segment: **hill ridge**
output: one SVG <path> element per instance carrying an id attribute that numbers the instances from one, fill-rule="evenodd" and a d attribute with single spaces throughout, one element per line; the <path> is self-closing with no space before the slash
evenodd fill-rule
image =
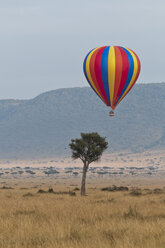
<path id="1" fill-rule="evenodd" d="M 32 99 L 26 100 L 13 100 L 15 99 L 0 100 L 0 154 L 1 158 L 24 158 L 47 157 L 69 154 L 68 144 L 71 138 L 79 137 L 80 132 L 89 132 L 96 131 L 102 135 L 107 137 L 109 144 L 109 148 L 108 152 L 113 151 L 121 151 L 128 150 L 136 152 L 143 151 L 146 149 L 154 149 L 165 148 L 165 120 L 164 116 L 165 106 L 165 83 L 160 83 L 156 84 L 137 84 L 127 96 L 118 106 L 115 111 L 115 117 L 111 118 L 108 115 L 109 110 L 89 87 L 63 88 L 42 93 Z"/>

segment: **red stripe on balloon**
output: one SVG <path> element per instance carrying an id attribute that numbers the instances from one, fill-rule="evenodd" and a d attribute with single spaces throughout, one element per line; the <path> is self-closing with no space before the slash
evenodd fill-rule
<path id="1" fill-rule="evenodd" d="M 115 79 L 114 92 L 113 101 L 113 105 L 114 107 L 117 100 L 117 95 L 120 85 L 122 73 L 123 64 L 122 63 L 122 58 L 121 53 L 119 49 L 120 48 L 116 46 L 114 47 L 115 51 Z"/>
<path id="2" fill-rule="evenodd" d="M 93 82 L 96 88 L 100 94 L 102 99 L 104 99 L 104 98 L 101 91 L 98 83 L 96 78 L 95 69 L 95 64 L 96 56 L 98 52 L 101 48 L 100 48 L 95 51 L 94 52 L 91 57 L 90 59 L 89 66 L 90 72 L 92 79 Z"/>
<path id="3" fill-rule="evenodd" d="M 117 94 L 116 98 L 116 102 L 120 96 L 121 93 L 123 89 L 127 79 L 129 68 L 129 62 L 126 52 L 120 47 L 118 47 L 120 51 L 122 60 L 122 74 L 120 83 Z"/>
<path id="4" fill-rule="evenodd" d="M 96 79 L 98 83 L 100 90 L 103 96 L 103 98 L 107 106 L 109 106 L 109 104 L 105 91 L 102 79 L 101 68 L 101 59 L 103 52 L 106 47 L 107 46 L 103 47 L 98 51 L 97 55 L 96 53 L 95 64 L 95 71 Z"/>

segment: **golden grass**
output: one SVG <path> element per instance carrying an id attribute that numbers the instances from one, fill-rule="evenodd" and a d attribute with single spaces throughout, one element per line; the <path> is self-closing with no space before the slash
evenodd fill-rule
<path id="1" fill-rule="evenodd" d="M 35 189 L 31 190 L 0 190 L 0 248 L 107 248 L 111 247 L 122 248 L 165 248 L 165 196 L 162 192 L 149 194 L 143 190 L 142 195 L 134 196 L 127 192 L 102 192 L 99 190 L 88 189 L 88 197 L 80 197 L 78 191 L 77 196 L 49 194 L 37 194 Z M 29 192 L 32 194 L 27 194 Z"/>

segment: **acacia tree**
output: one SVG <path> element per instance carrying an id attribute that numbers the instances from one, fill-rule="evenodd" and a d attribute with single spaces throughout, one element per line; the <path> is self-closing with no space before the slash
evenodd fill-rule
<path id="1" fill-rule="evenodd" d="M 106 150 L 108 146 L 108 142 L 106 142 L 105 138 L 100 136 L 98 133 L 81 133 L 81 138 L 79 139 L 72 139 L 70 144 L 69 145 L 72 151 L 72 158 L 75 159 L 81 159 L 83 163 L 83 170 L 81 188 L 81 194 L 83 197 L 86 193 L 85 187 L 86 181 L 86 174 L 90 164 L 93 162 L 98 161 L 101 157 L 101 156 L 105 149 Z"/>

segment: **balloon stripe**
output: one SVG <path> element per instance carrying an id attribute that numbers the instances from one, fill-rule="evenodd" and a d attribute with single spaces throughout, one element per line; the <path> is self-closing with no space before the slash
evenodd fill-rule
<path id="1" fill-rule="evenodd" d="M 114 92 L 115 76 L 115 54 L 114 47 L 111 46 L 109 50 L 108 61 L 108 77 L 109 85 L 110 97 L 111 107 L 113 104 L 113 96 Z"/>
<path id="2" fill-rule="evenodd" d="M 91 84 L 94 89 L 102 100 L 104 101 L 102 98 L 102 97 L 100 93 L 92 79 L 89 66 L 90 64 L 90 59 L 92 55 L 97 49 L 97 48 L 93 50 L 92 50 L 87 57 L 86 62 L 86 73 L 88 80 Z"/>
<path id="3" fill-rule="evenodd" d="M 97 80 L 95 70 L 95 64 L 96 56 L 98 52 L 100 49 L 100 48 L 96 50 L 97 51 L 93 51 L 95 52 L 91 55 L 89 67 L 92 80 L 94 83 L 100 95 L 104 102 L 105 102 L 104 97 L 100 88 L 99 82 Z"/>
<path id="4" fill-rule="evenodd" d="M 86 79 L 91 87 L 97 95 L 101 98 L 95 89 L 90 82 L 87 76 L 86 69 L 86 64 L 87 58 L 90 52 L 89 52 L 84 60 L 83 67 L 83 69 Z M 92 51 L 93 51 L 93 50 L 92 49 Z"/>
<path id="5" fill-rule="evenodd" d="M 122 64 L 122 60 L 121 53 L 118 47 L 114 47 L 115 49 L 115 58 L 116 56 L 115 63 L 115 69 L 116 67 L 115 76 L 115 84 L 114 91 L 113 104 L 112 104 L 114 107 L 117 100 L 117 95 L 120 85 L 122 73 L 123 66 Z"/>
<path id="6" fill-rule="evenodd" d="M 138 71 L 139 71 L 137 58 L 136 57 L 134 53 L 135 52 L 133 52 L 129 49 L 127 47 L 128 50 L 131 54 L 133 58 L 134 62 L 134 69 L 132 78 L 127 88 L 120 99 L 116 105 L 117 106 L 120 102 L 127 94 L 131 89 L 135 83 L 136 81 L 137 76 L 138 78 Z"/>
<path id="7" fill-rule="evenodd" d="M 141 66 L 140 61 L 138 57 L 135 52 L 133 52 L 130 48 L 129 50 L 133 53 L 134 53 L 135 56 L 137 60 L 138 68 L 137 74 L 135 78 L 135 83 L 140 73 Z"/>
<path id="8" fill-rule="evenodd" d="M 111 106 L 110 99 L 109 88 L 108 73 L 108 56 L 110 47 L 106 47 L 103 52 L 102 54 L 101 61 L 101 71 L 102 79 L 105 91 L 109 105 L 110 106 Z"/>
<path id="9" fill-rule="evenodd" d="M 101 70 L 101 60 L 102 54 L 105 48 L 106 47 L 101 47 L 101 49 L 99 49 L 97 55 L 96 53 L 95 64 L 95 73 L 98 84 L 100 86 L 100 90 L 103 96 L 104 100 L 105 101 L 107 106 L 109 105 L 109 103 L 105 92 L 103 83 L 102 79 Z"/>
<path id="10" fill-rule="evenodd" d="M 125 83 L 127 79 L 129 67 L 129 63 L 127 55 L 125 51 L 120 47 L 119 46 L 120 53 L 121 51 L 122 61 L 122 74 L 119 88 L 117 94 L 116 100 L 118 100 L 118 98 L 119 98 L 122 91 L 124 87 Z"/>
<path id="11" fill-rule="evenodd" d="M 140 66 L 140 61 L 137 55 L 131 50 L 129 50 L 133 52 L 137 60 L 138 66 L 137 74 L 135 78 L 134 82 L 131 86 L 127 92 L 127 94 L 125 96 L 127 95 L 134 85 L 135 84 L 140 72 L 141 64 Z M 120 101 L 124 98 L 125 97 L 123 97 Z"/>
<path id="12" fill-rule="evenodd" d="M 131 54 L 127 49 L 122 47 L 126 53 L 128 57 L 129 65 L 129 69 L 127 79 L 123 89 L 116 103 L 116 106 L 118 102 L 124 93 L 128 86 L 132 78 L 134 70 L 134 62 L 133 58 Z"/>

